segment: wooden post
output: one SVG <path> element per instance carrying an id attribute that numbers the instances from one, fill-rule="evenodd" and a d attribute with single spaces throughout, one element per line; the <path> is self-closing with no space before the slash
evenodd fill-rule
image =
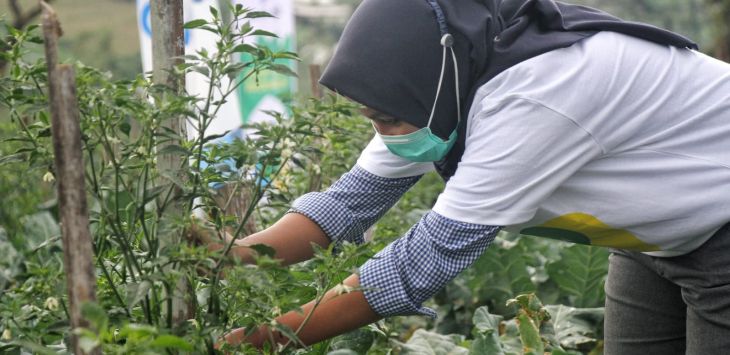
<path id="1" fill-rule="evenodd" d="M 181 64 L 184 53 L 183 4 L 182 0 L 151 0 L 151 19 L 153 63 L 153 83 L 164 85 L 173 91 L 179 93 L 183 92 L 185 85 L 184 78 L 175 76 L 173 70 L 176 65 Z M 179 326 L 189 319 L 193 318 L 194 310 L 191 295 L 191 288 L 184 276 L 178 282 L 170 296 L 172 300 L 170 319 L 173 326 Z M 175 154 L 157 154 L 157 166 L 160 173 L 182 178 L 179 170 L 182 162 L 180 156 Z M 169 129 L 183 138 L 186 134 L 185 117 L 175 117 L 167 120 L 161 124 L 162 129 Z M 178 245 L 182 240 L 181 235 L 171 235 L 160 235 L 160 248 Z M 173 140 L 157 146 L 158 150 L 169 144 L 180 145 L 179 141 Z M 175 209 L 179 209 L 179 204 L 173 204 L 167 213 L 175 213 Z"/>
<path id="2" fill-rule="evenodd" d="M 324 95 L 320 85 L 319 84 L 319 79 L 321 75 L 321 66 L 317 64 L 312 64 L 309 66 L 310 84 L 312 96 L 320 101 Z M 308 191 L 319 191 L 322 187 L 322 175 L 320 170 L 313 167 L 320 164 L 321 162 L 318 156 L 315 156 L 311 163 L 313 165 L 308 168 L 308 173 L 310 178 L 309 182 Z M 317 138 L 314 142 L 315 146 L 323 146 L 324 142 L 321 138 Z"/>
<path id="3" fill-rule="evenodd" d="M 227 183 L 217 191 L 213 196 L 217 205 L 225 216 L 235 216 L 237 224 L 244 223 L 245 224 L 239 237 L 244 237 L 257 232 L 255 214 L 248 215 L 248 219 L 244 219 L 248 210 L 248 208 L 252 198 L 251 194 L 253 182 L 248 181 Z"/>
<path id="4" fill-rule="evenodd" d="M 323 96 L 323 93 L 319 84 L 319 79 L 321 75 L 321 66 L 317 64 L 309 64 L 310 81 L 312 96 L 320 100 Z"/>
<path id="5" fill-rule="evenodd" d="M 82 317 L 81 309 L 82 303 L 95 301 L 95 280 L 92 241 L 89 229 L 89 218 L 87 209 L 80 126 L 80 117 L 77 104 L 74 68 L 68 65 L 58 65 L 57 43 L 61 30 L 54 10 L 42 1 L 43 17 L 42 21 L 44 34 L 50 96 L 50 105 L 52 120 L 52 137 L 58 186 L 58 194 L 65 267 L 69 299 L 71 328 L 89 327 L 89 322 Z M 72 348 L 75 354 L 85 354 L 80 347 L 76 336 L 72 334 Z M 90 352 L 98 355 L 100 349 L 96 348 Z"/>

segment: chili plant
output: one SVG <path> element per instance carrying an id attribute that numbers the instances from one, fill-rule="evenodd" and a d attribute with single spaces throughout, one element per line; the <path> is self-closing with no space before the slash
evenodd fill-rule
<path id="1" fill-rule="evenodd" d="M 214 353 L 213 346 L 223 332 L 237 326 L 253 327 L 267 323 L 291 338 L 290 345 L 268 350 L 274 353 L 291 350 L 299 342 L 296 329 L 289 329 L 273 321 L 275 317 L 309 300 L 319 299 L 372 253 L 367 248 L 345 245 L 317 250 L 314 260 L 292 269 L 282 269 L 266 247 L 257 247 L 257 265 L 234 265 L 227 258 L 232 242 L 221 252 L 211 252 L 191 244 L 164 242 L 169 235 L 180 240 L 196 214 L 204 217 L 217 235 L 226 231 L 239 238 L 252 231 L 251 221 L 255 216 L 264 225 L 284 214 L 290 198 L 308 190 L 323 173 L 341 173 L 348 164 L 336 148 L 333 153 L 313 146 L 314 142 L 326 145 L 363 144 L 364 120 L 332 131 L 332 121 L 352 118 L 356 107 L 335 97 L 309 102 L 286 113 L 271 112 L 273 124 L 258 123 L 245 127 L 255 135 L 227 144 L 215 143 L 221 136 L 206 133 L 227 98 L 246 80 L 254 80 L 265 70 L 294 75 L 282 61 L 298 59 L 294 53 L 272 51 L 263 46 L 246 43 L 246 37 L 275 35 L 253 28 L 248 20 L 271 15 L 238 6 L 229 8 L 232 14 L 230 22 L 211 7 L 212 20 L 195 20 L 185 24 L 188 29 L 213 32 L 218 37 L 215 54 L 204 50 L 185 56 L 173 74 L 181 78 L 190 73 L 207 77 L 208 91 L 203 97 L 173 92 L 141 75 L 133 80 L 115 80 L 108 74 L 76 62 L 78 101 L 82 127 L 86 177 L 98 283 L 98 303 L 84 306 L 84 314 L 100 331 L 78 330 L 84 347 L 102 346 L 104 353 L 126 353 L 179 350 Z M 24 271 L 17 276 L 0 303 L 3 350 L 23 348 L 39 352 L 66 351 L 69 332 L 63 283 L 56 281 L 62 275 L 56 242 L 52 240 L 25 254 Z M 3 157 L 2 163 L 25 164 L 26 168 L 47 171 L 46 180 L 54 179 L 47 98 L 48 84 L 45 62 L 33 59 L 32 46 L 40 41 L 33 26 L 24 32 L 11 30 L 12 47 L 1 55 L 9 64 L 9 75 L 0 82 L 0 101 L 20 130 L 13 139 L 20 146 L 11 156 Z M 191 318 L 181 324 L 173 324 L 172 303 L 180 279 L 192 287 L 182 297 L 192 308 Z M 164 128 L 167 121 L 182 118 L 190 123 L 191 133 L 188 137 Z M 158 170 L 157 161 L 165 155 L 179 158 L 179 171 Z M 247 62 L 233 62 L 234 54 L 244 52 L 250 54 Z M 235 216 L 225 214 L 233 202 L 243 206 Z M 232 197 L 220 199 L 220 187 L 224 185 Z M 24 289 L 44 290 L 34 297 Z M 26 299 L 37 299 L 30 306 L 21 304 Z M 41 264 L 40 271 L 34 272 L 35 263 Z M 53 281 L 40 286 L 48 277 Z M 38 326 L 51 331 L 37 331 Z"/>

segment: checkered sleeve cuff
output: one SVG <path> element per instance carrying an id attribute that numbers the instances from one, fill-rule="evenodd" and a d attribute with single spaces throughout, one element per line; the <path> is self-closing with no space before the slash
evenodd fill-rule
<path id="1" fill-rule="evenodd" d="M 411 300 L 396 269 L 392 255 L 393 249 L 392 243 L 360 268 L 360 285 L 364 290 L 364 295 L 368 303 L 377 314 L 383 317 L 413 315 L 421 315 L 436 319 L 436 312 L 430 308 L 424 307 Z"/>
<path id="2" fill-rule="evenodd" d="M 389 210 L 406 191 L 420 179 L 421 175 L 399 178 L 389 178 L 374 175 L 356 164 L 349 172 L 345 174 L 324 192 L 314 192 L 306 194 L 295 200 L 289 212 L 294 212 L 302 214 L 318 224 L 332 242 L 340 242 L 347 241 L 358 244 L 364 242 L 363 233 Z"/>
<path id="3" fill-rule="evenodd" d="M 379 315 L 384 317 L 400 315 L 423 315 L 435 317 L 435 312 L 420 305 L 431 297 L 479 257 L 491 243 L 501 227 L 497 226 L 480 225 L 452 220 L 432 211 L 427 214 L 403 236 L 392 243 L 360 267 L 360 285 L 364 290 L 364 295 L 371 308 Z"/>
<path id="4" fill-rule="evenodd" d="M 352 216 L 346 207 L 338 199 L 334 198 L 328 194 L 320 192 L 312 192 L 299 197 L 293 204 L 289 212 L 299 213 L 305 216 L 318 225 L 332 242 L 340 242 L 344 240 L 348 240 L 354 243 L 359 244 L 364 243 L 363 234 L 352 229 L 355 224 Z"/>

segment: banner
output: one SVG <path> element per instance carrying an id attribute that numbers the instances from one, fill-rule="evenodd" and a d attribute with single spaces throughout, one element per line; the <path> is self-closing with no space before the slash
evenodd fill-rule
<path id="1" fill-rule="evenodd" d="M 228 135 L 221 140 L 226 141 L 242 137 L 241 124 L 265 121 L 272 119 L 261 110 L 270 110 L 286 113 L 287 110 L 281 99 L 288 96 L 296 89 L 296 80 L 273 72 L 264 72 L 258 77 L 258 82 L 252 78 L 239 87 L 237 92 L 227 97 L 226 102 L 218 112 L 217 116 L 206 130 L 206 135 L 221 134 L 228 131 Z M 267 46 L 274 51 L 284 50 L 295 51 L 294 14 L 292 0 L 222 0 L 241 4 L 256 11 L 266 11 L 277 17 L 251 19 L 251 24 L 256 28 L 276 33 L 280 38 L 258 36 L 250 41 Z M 137 0 L 137 12 L 143 69 L 146 74 L 152 71 L 152 32 L 150 18 L 150 0 Z M 215 35 L 205 30 L 185 30 L 185 54 L 193 54 L 204 47 L 209 53 L 216 53 Z M 218 0 L 184 0 L 184 18 L 185 22 L 195 19 L 211 19 L 209 7 L 220 8 Z M 209 83 L 206 77 L 198 73 L 189 73 L 186 77 L 186 88 L 190 94 L 203 97 L 207 94 Z M 193 135 L 196 128 L 189 123 L 188 132 Z M 288 59 L 285 63 L 295 70 L 295 63 Z M 234 58 L 234 61 L 247 60 L 244 54 L 239 58 Z M 216 91 L 214 100 L 220 99 L 220 93 Z M 221 87 L 225 88 L 228 83 L 225 78 Z"/>
<path id="2" fill-rule="evenodd" d="M 288 111 L 282 99 L 290 96 L 296 89 L 297 82 L 295 78 L 269 71 L 259 74 L 258 82 L 252 79 L 245 82 L 239 89 L 239 95 L 244 123 L 265 122 L 273 119 L 263 111 L 269 110 L 284 113 Z M 277 34 L 279 38 L 263 36 L 248 37 L 249 42 L 265 46 L 274 51 L 287 51 L 294 52 L 296 48 L 295 23 L 294 9 L 292 0 L 233 0 L 233 4 L 238 4 L 256 11 L 263 11 L 273 14 L 273 18 L 259 18 L 251 19 L 251 24 L 254 28 L 271 32 Z M 281 63 L 287 65 L 296 73 L 296 63 L 291 60 L 286 60 Z M 242 53 L 240 61 L 250 61 L 250 54 Z"/>

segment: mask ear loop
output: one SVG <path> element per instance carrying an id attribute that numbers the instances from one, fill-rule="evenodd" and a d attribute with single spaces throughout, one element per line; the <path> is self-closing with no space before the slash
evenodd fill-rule
<path id="1" fill-rule="evenodd" d="M 427 126 L 429 128 L 435 114 L 435 111 L 443 82 L 445 72 L 446 64 L 447 49 L 450 50 L 454 66 L 455 76 L 455 82 L 457 109 L 457 122 L 460 122 L 461 118 L 459 86 L 459 82 L 458 67 L 455 53 L 453 49 L 453 37 L 447 33 L 441 37 L 441 45 L 443 46 L 442 65 L 436 94 Z"/>
<path id="2" fill-rule="evenodd" d="M 457 123 L 460 123 L 461 119 L 460 91 L 459 82 L 459 74 L 457 61 L 454 49 L 453 48 L 453 38 L 452 43 L 448 46 L 451 52 L 454 67 L 455 91 L 456 95 L 457 111 Z"/>
<path id="3" fill-rule="evenodd" d="M 443 46 L 442 57 L 442 65 L 436 94 L 428 122 L 427 127 L 430 127 L 432 121 L 434 116 L 439 96 L 440 96 L 440 92 L 442 85 L 445 72 L 446 62 L 447 48 L 444 44 L 445 40 L 449 34 L 443 36 L 441 42 Z"/>

